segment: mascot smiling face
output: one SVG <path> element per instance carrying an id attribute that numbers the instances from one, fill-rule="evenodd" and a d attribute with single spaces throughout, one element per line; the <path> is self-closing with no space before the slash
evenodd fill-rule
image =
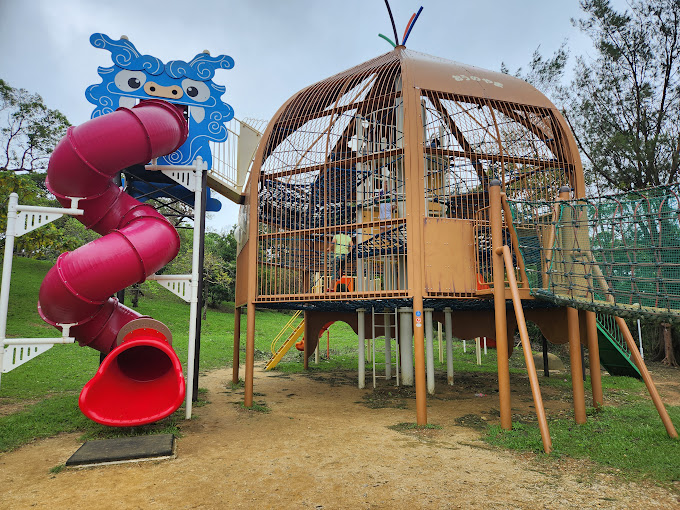
<path id="1" fill-rule="evenodd" d="M 212 79 L 217 69 L 232 69 L 235 60 L 225 55 L 213 57 L 206 53 L 199 53 L 190 62 L 172 61 L 165 64 L 158 58 L 140 54 L 132 43 L 125 38 L 116 41 L 101 33 L 91 35 L 90 41 L 93 46 L 109 51 L 114 65 L 110 67 L 98 67 L 98 73 L 102 79 L 102 83 L 90 86 L 86 91 L 86 97 L 95 107 L 92 118 L 112 112 L 119 107 L 131 108 L 142 99 L 161 99 L 185 107 L 189 120 L 189 135 L 186 142 L 173 153 L 158 159 L 158 165 L 189 165 L 200 155 L 211 169 L 212 157 L 209 141 L 222 142 L 228 138 L 225 124 L 235 116 L 232 107 L 222 101 L 221 97 L 225 92 L 225 87 L 214 83 Z"/>

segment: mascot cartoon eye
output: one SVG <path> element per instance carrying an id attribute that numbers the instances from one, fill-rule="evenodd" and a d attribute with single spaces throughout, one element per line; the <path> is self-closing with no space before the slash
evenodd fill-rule
<path id="1" fill-rule="evenodd" d="M 205 102 L 210 96 L 210 92 L 208 86 L 204 82 L 187 79 L 182 80 L 182 87 L 188 96 L 192 98 L 194 101 L 201 102 Z"/>
<path id="2" fill-rule="evenodd" d="M 146 74 L 140 71 L 122 70 L 116 76 L 114 80 L 116 85 L 121 91 L 130 92 L 140 89 L 146 80 Z"/>

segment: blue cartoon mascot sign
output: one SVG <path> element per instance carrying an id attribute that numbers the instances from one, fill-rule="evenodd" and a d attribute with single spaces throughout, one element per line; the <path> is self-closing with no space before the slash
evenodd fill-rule
<path id="1" fill-rule="evenodd" d="M 209 141 L 222 142 L 228 138 L 225 124 L 235 116 L 232 107 L 221 100 L 226 88 L 211 81 L 217 69 L 232 69 L 235 60 L 225 54 L 214 57 L 205 52 L 200 53 L 188 62 L 177 60 L 171 61 L 166 64 L 156 57 L 140 54 L 132 43 L 124 37 L 117 41 L 101 33 L 95 33 L 90 38 L 91 45 L 109 51 L 114 65 L 110 67 L 98 67 L 98 73 L 103 82 L 86 88 L 86 97 L 95 107 L 92 118 L 109 113 L 120 107 L 132 107 L 140 100 L 156 98 L 186 107 L 189 120 L 189 136 L 185 143 L 173 153 L 158 159 L 158 165 L 190 165 L 200 155 L 211 169 L 212 157 Z"/>

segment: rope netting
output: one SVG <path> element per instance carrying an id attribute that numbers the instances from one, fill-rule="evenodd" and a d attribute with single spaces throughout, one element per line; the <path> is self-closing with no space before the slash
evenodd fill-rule
<path id="1" fill-rule="evenodd" d="M 537 201 L 508 200 L 520 252 L 524 260 L 532 294 L 565 305 L 625 317 L 645 317 L 654 321 L 680 321 L 680 184 L 612 195 L 571 200 Z"/>

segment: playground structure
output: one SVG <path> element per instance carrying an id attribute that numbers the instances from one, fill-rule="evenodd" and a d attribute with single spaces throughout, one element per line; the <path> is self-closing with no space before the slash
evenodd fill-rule
<path id="1" fill-rule="evenodd" d="M 432 333 L 434 320 L 444 324 L 448 348 L 454 335 L 460 339 L 493 338 L 497 345 L 501 425 L 508 430 L 512 426 L 508 360 L 515 331 L 519 330 L 546 452 L 551 444 L 526 329 L 527 318 L 537 324 L 549 342 L 570 344 L 575 420 L 582 424 L 586 419 L 580 345 L 589 347 L 595 406 L 602 405 L 598 342 L 611 343 L 617 334 L 598 322 L 592 304 L 610 284 L 594 256 L 578 266 L 580 292 L 573 290 L 575 261 L 596 252 L 587 245 L 588 230 L 572 224 L 579 212 L 568 213 L 567 198 L 582 199 L 586 191 L 582 167 L 574 139 L 562 115 L 545 96 L 520 79 L 414 52 L 399 44 L 393 51 L 301 90 L 280 108 L 264 132 L 245 191 L 238 232 L 236 323 L 240 324 L 240 306 L 248 306 L 245 375 L 245 406 L 252 406 L 255 317 L 255 307 L 303 310 L 304 318 L 285 343 L 290 347 L 304 329 L 304 358 L 305 368 L 324 325 L 338 320 L 347 322 L 358 335 L 358 387 L 365 387 L 365 341 L 372 336 L 385 338 L 385 374 L 391 378 L 391 366 L 399 360 L 401 384 L 415 385 L 418 424 L 427 424 L 426 394 L 435 392 Z M 615 319 L 629 357 L 625 360 L 645 381 L 670 436 L 677 436 L 623 319 Z M 525 204 L 534 204 L 539 212 L 523 213 L 535 223 L 516 225 Z M 238 348 L 240 329 L 235 328 L 234 379 L 238 379 Z M 454 382 L 450 347 L 447 358 L 449 382 Z M 625 307 L 619 303 L 602 310 L 615 315 Z M 399 359 L 394 361 L 392 343 L 397 340 Z M 528 255 L 531 246 L 540 253 L 532 260 Z M 558 195 L 562 212 L 553 214 Z M 346 250 L 335 249 L 344 237 Z"/>
<path id="2" fill-rule="evenodd" d="M 491 338 L 497 345 L 501 425 L 511 428 L 508 358 L 514 345 L 508 341 L 519 330 L 546 452 L 551 446 L 527 334 L 526 319 L 535 322 L 550 342 L 569 343 L 576 422 L 586 421 L 579 345 L 589 347 L 594 405 L 602 405 L 598 345 L 614 345 L 616 332 L 596 317 L 595 312 L 613 313 L 622 339 L 614 354 L 644 379 L 670 436 L 677 436 L 621 315 L 643 312 L 649 317 L 678 318 L 674 272 L 645 277 L 656 289 L 654 298 L 647 290 L 619 297 L 626 270 L 620 262 L 623 244 L 602 251 L 587 212 L 583 172 L 574 139 L 558 110 L 536 89 L 513 77 L 451 62 L 396 46 L 393 51 L 301 90 L 283 105 L 262 134 L 246 123 L 239 123 L 238 149 L 224 147 L 232 111 L 218 99 L 225 90 L 210 82 L 215 69 L 232 67 L 230 57 L 199 54 L 190 63 L 165 63 L 138 52 L 126 38 L 116 41 L 97 33 L 90 41 L 112 53 L 114 68 L 99 68 L 102 84 L 89 87 L 86 97 L 97 106 L 91 121 L 69 131 L 50 164 L 49 186 L 65 207 L 59 211 L 80 216 L 85 224 L 109 235 L 61 258 L 41 289 L 41 315 L 62 330 L 62 340 L 94 345 L 109 356 L 81 395 L 81 406 L 92 419 L 115 426 L 152 422 L 176 410 L 184 394 L 184 379 L 166 328 L 123 307 L 110 294 L 133 283 L 153 278 L 192 303 L 187 392 L 187 419 L 191 413 L 200 265 L 198 258 L 203 210 L 195 214 L 193 275 L 154 275 L 176 252 L 175 236 L 166 219 L 121 191 L 111 180 L 122 169 L 129 177 L 131 194 L 141 198 L 170 196 L 195 207 L 207 200 L 206 184 L 242 205 L 239 218 L 233 379 L 238 380 L 241 307 L 248 306 L 244 405 L 253 406 L 255 307 L 301 310 L 305 317 L 285 342 L 288 349 L 302 338 L 305 367 L 322 331 L 335 321 L 348 322 L 359 336 L 359 388 L 365 387 L 365 340 L 385 338 L 385 376 L 416 387 L 417 424 L 427 424 L 426 393 L 435 393 L 432 332 L 435 321 L 446 325 L 448 384 L 453 384 L 451 339 Z M 164 388 L 160 406 L 149 406 L 155 397 L 135 386 L 121 392 L 121 385 L 146 379 Z M 217 104 L 218 130 L 203 132 L 209 104 Z M 660 222 L 677 221 L 677 198 L 669 211 Z M 659 258 L 642 260 L 650 272 L 659 267 Z M 139 405 L 123 406 L 136 393 Z M 601 253 L 611 254 L 614 262 L 608 266 Z M 120 265 L 121 275 L 105 272 Z M 252 171 L 246 173 L 257 147 Z"/>
<path id="3" fill-rule="evenodd" d="M 204 51 L 189 62 L 175 61 L 164 64 L 154 57 L 140 54 L 125 36 L 116 41 L 103 34 L 94 34 L 90 39 L 93 46 L 110 51 L 114 66 L 98 69 L 103 83 L 89 87 L 85 95 L 96 107 L 90 121 L 71 129 L 55 150 L 49 164 L 47 186 L 65 208 L 32 207 L 19 204 L 14 196 L 10 202 L 0 305 L 2 346 L 0 357 L 3 373 L 11 370 L 58 343 L 76 342 L 93 347 L 106 355 L 98 371 L 82 390 L 79 404 L 84 413 L 93 420 L 112 426 L 132 426 L 156 421 L 175 411 L 186 397 L 186 417 L 191 418 L 196 340 L 201 331 L 198 311 L 203 227 L 206 209 L 219 211 L 220 203 L 210 199 L 208 183 L 233 198 L 237 196 L 259 135 L 255 128 L 231 119 L 234 111 L 220 99 L 226 88 L 211 82 L 216 69 L 231 69 L 234 60 L 224 54 L 214 58 Z M 38 311 L 47 322 L 62 330 L 61 338 L 37 339 L 7 339 L 5 334 L 14 238 L 64 215 L 71 214 L 103 237 L 70 253 L 64 253 L 42 283 Z M 112 294 L 144 279 L 155 280 L 191 304 L 187 386 L 181 366 L 171 345 L 173 336 L 166 326 L 123 306 Z M 166 218 L 144 202 L 150 198 L 163 198 L 167 208 L 180 201 L 194 208 L 194 244 L 191 275 L 156 275 L 179 251 L 179 236 Z M 113 179 L 123 170 L 128 194 Z M 243 138 L 241 153 L 235 151 L 235 139 Z M 231 145 L 225 144 L 228 134 L 232 135 Z M 250 157 L 242 151 L 251 149 Z"/>

